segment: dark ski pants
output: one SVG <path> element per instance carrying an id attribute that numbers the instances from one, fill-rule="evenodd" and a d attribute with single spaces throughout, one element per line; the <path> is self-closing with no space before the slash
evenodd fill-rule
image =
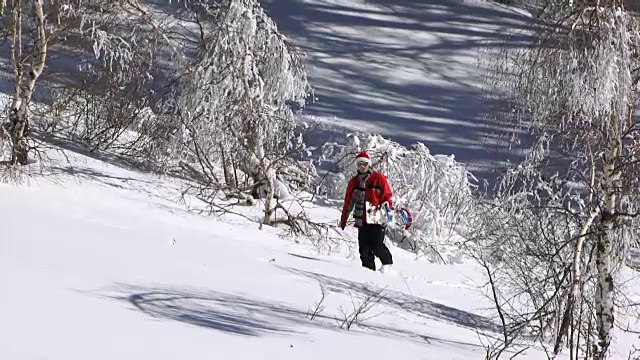
<path id="1" fill-rule="evenodd" d="M 391 253 L 384 243 L 386 230 L 383 226 L 375 224 L 363 224 L 358 230 L 358 238 L 360 258 L 362 263 L 362 266 L 375 271 L 375 257 L 378 257 L 383 265 L 392 264 L 393 261 Z"/>

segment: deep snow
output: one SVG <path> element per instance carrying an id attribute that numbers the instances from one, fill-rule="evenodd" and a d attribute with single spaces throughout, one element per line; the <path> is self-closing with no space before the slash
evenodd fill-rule
<path id="1" fill-rule="evenodd" d="M 411 255 L 393 247 L 397 273 L 384 275 L 361 269 L 358 259 L 347 253 L 319 254 L 311 245 L 277 237 L 281 229 L 265 228 L 260 231 L 255 223 L 239 216 L 216 219 L 184 210 L 184 205 L 168 200 L 179 197 L 180 182 L 135 172 L 69 152 L 71 163 L 59 162 L 47 175 L 34 177 L 25 185 L 0 184 L 0 228 L 4 229 L 0 242 L 0 287 L 4 295 L 0 298 L 0 359 L 290 359 L 348 359 L 377 356 L 410 359 L 459 359 L 482 358 L 483 350 L 476 331 L 492 333 L 496 326 L 487 318 L 489 305 L 475 284 L 481 280 L 472 265 L 435 265 L 413 260 Z M 369 317 L 349 330 L 341 329 L 333 317 L 340 317 L 340 306 L 344 309 L 383 289 L 380 302 L 364 317 Z M 320 283 L 329 291 L 321 317 L 311 321 L 306 313 L 320 297 Z M 335 209 L 317 207 L 313 211 L 331 218 L 338 214 Z M 248 216 L 255 210 L 243 210 Z"/>
<path id="2" fill-rule="evenodd" d="M 0 353 L 0 359 L 300 359 L 400 358 L 405 359 L 483 359 L 484 334 L 496 336 L 492 308 L 478 267 L 468 263 L 445 265 L 430 264 L 392 246 L 396 274 L 381 274 L 362 269 L 354 252 L 317 252 L 313 245 L 279 237 L 282 230 L 266 227 L 262 230 L 244 216 L 229 216 L 219 219 L 194 212 L 204 206 L 191 198 L 186 205 L 178 202 L 182 183 L 172 178 L 160 178 L 66 151 L 71 161 L 54 152 L 55 167 L 19 186 L 0 182 Z M 326 124 L 380 133 L 405 144 L 421 139 L 436 153 L 451 154 L 481 170 L 489 160 L 506 155 L 489 153 L 483 142 L 491 136 L 483 119 L 479 83 L 482 72 L 475 67 L 477 49 L 495 44 L 507 30 L 526 21 L 526 14 L 482 1 L 454 0 L 421 1 L 417 0 L 277 0 L 266 0 L 266 4 L 283 29 L 308 49 L 315 67 L 312 76 L 319 100 L 308 109 Z M 356 302 L 383 289 L 381 298 L 361 323 L 347 331 L 334 319 Z M 619 334 L 614 341 L 614 359 L 625 359 L 637 336 Z M 315 219 L 335 223 L 339 211 L 317 205 L 311 211 Z M 310 320 L 307 312 L 320 299 L 320 285 L 328 291 L 325 308 L 318 318 Z M 538 348 L 528 350 L 521 359 L 547 359 Z M 237 210 L 252 219 L 260 215 L 256 207 Z M 348 228 L 346 242 L 353 242 L 354 230 Z M 328 134 L 345 134 L 328 128 Z M 513 38 L 516 47 L 521 38 Z"/>
<path id="3" fill-rule="evenodd" d="M 493 313 L 479 268 L 470 263 L 441 265 L 415 259 L 413 255 L 391 245 L 395 261 L 393 274 L 382 274 L 363 269 L 347 245 L 337 252 L 318 251 L 308 242 L 279 237 L 284 230 L 265 226 L 261 231 L 251 218 L 259 216 L 258 207 L 235 208 L 242 216 L 231 215 L 220 218 L 195 213 L 204 205 L 188 197 L 184 203 L 177 202 L 184 184 L 178 180 L 145 174 L 64 150 L 50 154 L 54 165 L 20 185 L 0 183 L 0 286 L 0 359 L 72 359 L 350 359 L 374 357 L 412 359 L 483 359 L 486 335 L 497 336 Z M 369 296 L 380 298 L 351 330 L 341 329 L 336 319 Z M 614 359 L 624 359 L 637 336 L 618 334 L 614 342 Z M 308 204 L 313 219 L 335 223 L 338 209 Z M 320 298 L 322 285 L 328 292 L 322 313 L 312 321 L 308 312 Z M 547 359 L 538 348 L 525 351 L 521 359 Z M 355 231 L 350 227 L 345 242 L 354 242 Z M 635 277 L 628 286 L 640 288 Z M 635 325 L 634 318 L 617 320 Z"/>

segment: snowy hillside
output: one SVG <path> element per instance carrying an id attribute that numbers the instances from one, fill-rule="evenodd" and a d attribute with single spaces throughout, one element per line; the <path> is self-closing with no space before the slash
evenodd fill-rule
<path id="1" fill-rule="evenodd" d="M 588 152 L 591 166 L 575 170 L 574 178 L 555 175 L 549 179 L 534 163 L 515 168 L 506 190 L 490 199 L 481 198 L 470 183 L 466 167 L 482 180 L 498 162 L 517 155 L 496 145 L 493 132 L 507 125 L 486 120 L 489 104 L 482 89 L 483 78 L 493 75 L 477 58 L 502 46 L 517 48 L 526 42 L 522 34 L 531 18 L 523 11 L 482 0 L 261 0 L 281 31 L 309 54 L 309 84 L 298 59 L 255 0 L 181 3 L 158 0 L 102 3 L 77 2 L 77 10 L 57 2 L 48 11 L 66 10 L 56 40 L 77 34 L 78 65 L 65 57 L 66 42 L 51 42 L 50 59 L 33 98 L 27 90 L 19 94 L 23 107 L 9 109 L 10 57 L 0 54 L 0 310 L 0 359 L 20 360 L 151 359 L 437 359 L 498 359 L 486 352 L 505 350 L 499 358 L 546 359 L 555 342 L 561 353 L 553 359 L 568 359 L 576 348 L 581 357 L 609 349 L 609 359 L 631 359 L 640 334 L 640 275 L 622 261 L 637 244 L 640 206 L 636 143 L 629 137 L 597 143 L 578 121 L 572 129 L 588 140 L 588 151 L 571 155 L 583 160 Z M 361 267 L 356 228 L 337 226 L 347 179 L 354 175 L 354 154 L 367 149 L 373 169 L 384 174 L 392 187 L 395 210 L 410 209 L 414 217 L 410 228 L 391 226 L 385 237 L 394 259 L 392 272 L 374 272 Z M 69 89 L 50 87 L 52 70 L 69 65 L 69 77 L 84 77 L 78 68 L 125 54 L 114 71 L 106 66 Z M 20 44 L 28 44 L 33 33 L 44 40 L 43 1 L 35 1 L 33 14 L 25 12 Z M 308 84 L 316 88 L 315 98 L 303 115 L 323 125 L 308 135 L 288 105 L 305 100 Z M 639 63 L 628 60 L 640 52 L 625 50 L 625 67 L 603 60 L 609 71 L 629 75 Z M 574 91 L 590 91 L 572 71 L 591 69 L 559 66 L 576 82 Z M 599 41 L 616 60 L 616 41 Z M 541 162 L 552 148 L 537 147 L 533 157 Z M 88 61 L 86 43 L 105 54 Z M 640 129 L 640 123 L 622 122 L 629 134 Z M 605 149 L 601 164 L 593 158 L 598 147 Z M 44 54 L 45 41 L 35 41 L 36 53 Z M 540 105 L 549 112 L 555 108 L 542 96 Z M 84 33 L 86 20 L 95 21 L 93 31 Z M 18 3 L 11 2 L 12 16 L 19 17 Z M 182 63 L 184 54 L 195 56 L 190 64 Z M 542 92 L 565 87 L 541 85 Z M 612 8 L 604 13 L 627 19 Z M 386 185 L 367 184 L 386 193 Z M 561 81 L 561 76 L 531 77 Z M 631 76 L 621 76 L 628 91 Z M 360 137 L 345 136 L 352 131 L 364 132 Z M 574 142 L 570 131 L 560 134 Z M 403 147 L 419 141 L 425 146 Z"/>
<path id="2" fill-rule="evenodd" d="M 13 360 L 34 359 L 350 359 L 370 357 L 413 359 L 482 359 L 484 350 L 477 332 L 495 336 L 495 324 L 487 318 L 491 304 L 482 296 L 476 269 L 470 265 L 435 265 L 413 260 L 410 255 L 392 247 L 397 264 L 397 274 L 374 273 L 361 268 L 358 260 L 346 253 L 322 256 L 310 245 L 281 239 L 274 229 L 257 230 L 257 224 L 239 217 L 222 221 L 184 211 L 184 207 L 170 200 L 179 197 L 179 182 L 146 175 L 68 152 L 72 162 L 61 161 L 46 177 L 39 177 L 22 186 L 0 185 L 0 226 L 5 229 L 1 238 L 0 273 L 1 301 L 0 358 Z M 368 298 L 374 298 L 372 305 L 350 329 L 341 326 L 341 319 Z M 312 321 L 308 313 L 321 298 L 321 286 L 326 290 L 326 298 L 319 316 Z M 336 217 L 336 210 L 319 208 L 314 211 Z M 540 359 L 544 355 L 531 350 L 525 358 Z"/>
<path id="3" fill-rule="evenodd" d="M 264 4 L 283 32 L 309 54 L 311 80 L 316 92 L 316 102 L 308 104 L 307 113 L 316 116 L 325 123 L 353 131 L 378 133 L 407 146 L 417 141 L 423 142 L 437 154 L 454 154 L 457 160 L 470 165 L 471 170 L 478 173 L 488 170 L 493 160 L 504 160 L 510 154 L 486 145 L 492 141 L 492 132 L 505 125 L 488 122 L 484 116 L 488 105 L 483 99 L 482 80 L 487 70 L 477 62 L 481 54 L 506 44 L 511 47 L 522 46 L 526 38 L 523 33 L 530 18 L 522 11 L 486 1 L 439 0 L 433 1 L 406 0 L 265 0 Z"/>
<path id="4" fill-rule="evenodd" d="M 257 224 L 241 216 L 228 216 L 221 220 L 187 211 L 183 204 L 174 202 L 180 197 L 181 181 L 147 175 L 66 151 L 63 156 L 55 155 L 53 168 L 20 186 L 0 184 L 0 227 L 4 230 L 0 242 L 0 319 L 0 358 L 14 360 L 41 359 L 61 360 L 108 359 L 354 359 L 364 357 L 415 359 L 483 359 L 487 337 L 499 337 L 480 269 L 471 264 L 439 265 L 413 259 L 412 255 L 392 246 L 396 273 L 382 274 L 363 269 L 354 254 L 347 251 L 321 254 L 312 245 L 278 237 L 280 230 L 268 228 L 259 231 Z M 625 359 L 634 336 L 626 335 L 616 341 L 613 359 Z M 362 304 L 369 307 L 348 330 L 343 322 Z M 316 206 L 312 209 L 317 218 L 336 218 L 337 210 Z M 518 359 L 546 359 L 543 351 L 529 348 Z M 316 318 L 309 319 L 325 288 L 326 297 Z M 254 208 L 236 209 L 251 219 Z M 186 201 L 193 211 L 202 206 L 196 201 Z"/>

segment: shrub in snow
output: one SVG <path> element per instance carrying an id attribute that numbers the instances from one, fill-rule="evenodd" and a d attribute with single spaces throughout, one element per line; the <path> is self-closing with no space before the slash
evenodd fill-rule
<path id="1" fill-rule="evenodd" d="M 16 159 L 26 157 L 26 150 L 33 152 L 36 148 L 29 139 L 30 128 L 44 135 L 68 136 L 71 141 L 83 144 L 94 150 L 116 149 L 123 153 L 147 156 L 149 152 L 146 148 L 151 146 L 149 136 L 130 131 L 146 117 L 147 109 L 153 107 L 159 100 L 173 69 L 162 58 L 169 37 L 156 26 L 147 26 L 154 22 L 152 16 L 145 9 L 146 5 L 135 1 L 117 1 L 87 0 L 76 2 L 57 0 L 34 2 L 32 7 L 20 8 L 22 2 L 11 1 L 4 16 L 0 16 L 0 39 L 10 43 L 11 54 L 7 56 L 7 65 L 12 68 L 14 89 L 10 105 L 12 139 Z M 39 96 L 46 105 L 32 102 L 32 96 Z M 40 17 L 46 19 L 43 31 L 39 31 Z M 39 85 L 46 83 L 55 83 L 51 90 Z M 29 142 L 28 149 L 19 149 Z"/>
<path id="2" fill-rule="evenodd" d="M 202 21 L 214 27 L 202 34 L 206 44 L 191 65 L 191 71 L 181 78 L 173 101 L 169 104 L 179 124 L 171 152 L 180 156 L 188 155 L 179 159 L 194 164 L 202 173 L 205 181 L 202 185 L 209 188 L 239 189 L 248 178 L 253 195 L 265 199 L 264 224 L 273 221 L 273 199 L 276 192 L 285 197 L 287 193 L 277 180 L 296 175 L 291 172 L 298 163 L 292 158 L 303 146 L 296 135 L 297 121 L 288 101 L 304 101 L 309 89 L 301 56 L 278 31 L 276 25 L 265 13 L 256 0 L 227 0 L 215 5 L 199 4 L 209 11 Z M 194 10 L 194 19 L 199 16 Z"/>
<path id="3" fill-rule="evenodd" d="M 344 144 L 333 142 L 323 144 L 320 164 L 330 162 L 336 171 L 321 174 L 320 191 L 328 197 L 335 199 L 343 199 L 347 181 L 356 174 L 355 155 L 361 151 L 366 151 L 370 154 L 374 170 L 382 172 L 388 179 L 393 191 L 393 203 L 396 210 L 406 207 L 413 215 L 413 225 L 406 231 L 400 226 L 391 226 L 388 235 L 395 243 L 409 249 L 419 255 L 425 255 L 434 261 L 448 261 L 442 253 L 455 246 L 458 230 L 464 227 L 466 219 L 472 216 L 474 202 L 475 178 L 465 169 L 464 165 L 455 161 L 453 156 L 433 155 L 423 143 L 417 143 L 408 149 L 378 135 L 360 134 L 349 134 Z"/>

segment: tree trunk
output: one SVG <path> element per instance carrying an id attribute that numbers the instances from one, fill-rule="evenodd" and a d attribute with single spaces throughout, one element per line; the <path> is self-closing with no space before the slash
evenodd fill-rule
<path id="1" fill-rule="evenodd" d="M 571 324 L 573 309 L 578 298 L 579 300 L 582 289 L 582 270 L 581 268 L 584 245 L 586 238 L 586 234 L 595 219 L 600 214 L 596 207 L 591 213 L 583 225 L 577 237 L 572 264 L 572 285 L 567 297 L 565 310 L 558 331 L 554 348 L 554 354 L 559 354 L 565 346 L 564 341 L 567 337 L 570 323 Z"/>
<path id="2" fill-rule="evenodd" d="M 591 212 L 586 220 L 583 224 L 577 236 L 572 262 L 572 280 L 571 289 L 567 296 L 566 305 L 565 310 L 560 325 L 557 329 L 557 335 L 554 347 L 554 354 L 559 354 L 565 346 L 564 340 L 567 339 L 569 327 L 572 321 L 572 313 L 577 299 L 580 298 L 582 291 L 582 260 L 585 242 L 587 237 L 586 234 L 593 224 L 595 220 L 600 214 L 600 207 L 595 207 Z M 595 190 L 595 176 L 596 172 L 593 154 L 591 154 L 590 159 L 591 174 L 590 179 L 590 188 Z M 588 203 L 593 205 L 594 195 L 592 190 L 589 196 Z"/>
<path id="3" fill-rule="evenodd" d="M 11 126 L 11 135 L 13 146 L 11 164 L 27 165 L 28 146 L 27 139 L 28 136 L 29 106 L 35 86 L 36 81 L 43 71 L 46 59 L 47 46 L 44 19 L 43 4 L 43 0 L 33 0 L 33 13 L 36 26 L 36 36 L 35 45 L 32 54 L 33 57 L 31 66 L 26 82 L 22 85 L 22 66 L 19 60 L 14 63 L 16 76 L 16 84 L 18 88 L 14 89 L 14 97 L 10 116 Z M 19 1 L 14 2 L 14 12 L 20 13 L 19 6 Z M 20 32 L 16 32 L 18 44 L 20 44 Z M 16 30 L 21 28 L 20 21 L 16 25 Z M 14 19 L 21 20 L 18 14 Z"/>
<path id="4" fill-rule="evenodd" d="M 598 243 L 596 249 L 596 255 L 597 279 L 595 299 L 597 342 L 594 348 L 594 359 L 606 359 L 608 350 L 611 340 L 611 333 L 614 321 L 614 289 L 612 271 L 612 260 L 613 244 L 611 235 L 612 225 L 603 223 L 602 230 L 598 238 Z"/>
<path id="5" fill-rule="evenodd" d="M 245 161 L 239 164 L 239 169 L 251 176 L 254 182 L 252 192 L 252 196 L 259 199 L 264 192 L 264 213 L 263 224 L 272 225 L 272 217 L 274 210 L 273 200 L 275 195 L 275 189 L 276 173 L 275 169 L 271 168 L 271 164 L 265 156 L 265 151 L 263 145 L 257 145 L 255 149 L 255 154 L 251 154 L 247 156 Z M 261 142 L 260 136 L 256 136 L 256 143 Z"/>
<path id="6" fill-rule="evenodd" d="M 265 205 L 263 224 L 268 225 L 272 225 L 273 221 L 272 217 L 275 209 L 273 202 L 275 190 L 276 172 L 271 166 L 271 162 L 267 159 L 264 147 L 262 144 L 262 137 L 258 135 L 257 138 L 259 142 L 257 146 L 257 160 L 259 163 L 258 167 L 260 170 L 260 175 L 265 177 L 261 179 L 261 181 L 265 187 L 265 192 L 264 207 Z"/>
<path id="7" fill-rule="evenodd" d="M 275 170 L 271 169 L 267 169 L 265 176 L 266 189 L 265 202 L 265 214 L 263 223 L 267 225 L 271 225 L 273 221 L 272 217 L 275 210 L 275 205 L 273 205 L 275 183 L 276 177 Z"/>
<path id="8" fill-rule="evenodd" d="M 235 170 L 233 166 L 233 160 L 228 157 L 224 148 L 221 144 L 220 146 L 221 156 L 223 171 L 224 176 L 226 185 L 231 188 L 236 188 L 237 186 L 236 178 L 234 175 Z"/>
<path id="9" fill-rule="evenodd" d="M 10 111 L 17 114 L 20 104 L 20 100 L 23 72 L 22 49 L 22 31 L 21 33 L 22 15 L 21 8 L 18 0 L 13 0 L 11 4 L 11 14 L 9 26 L 11 34 L 10 52 L 11 60 L 11 65 L 13 69 L 14 80 L 13 89 L 13 93 Z"/>
<path id="10" fill-rule="evenodd" d="M 596 257 L 597 281 L 596 286 L 595 301 L 597 341 L 594 347 L 594 359 L 607 359 L 608 350 L 611 340 L 614 321 L 614 299 L 613 268 L 613 248 L 616 206 L 616 194 L 615 183 L 618 179 L 619 175 L 616 170 L 616 165 L 620 146 L 617 140 L 613 142 L 605 152 L 603 159 L 604 163 L 603 196 L 603 207 L 601 219 L 598 230 L 598 235 L 596 247 Z"/>
<path id="11" fill-rule="evenodd" d="M 11 19 L 9 25 L 12 36 L 12 40 L 10 46 L 11 62 L 13 69 L 14 80 L 13 89 L 13 93 L 9 117 L 9 131 L 12 141 L 12 148 L 11 163 L 14 164 L 18 159 L 20 143 L 24 129 L 17 128 L 21 123 L 19 112 L 21 100 L 21 90 L 23 77 L 24 65 L 22 57 L 22 8 L 19 0 L 12 0 L 11 5 Z"/>

